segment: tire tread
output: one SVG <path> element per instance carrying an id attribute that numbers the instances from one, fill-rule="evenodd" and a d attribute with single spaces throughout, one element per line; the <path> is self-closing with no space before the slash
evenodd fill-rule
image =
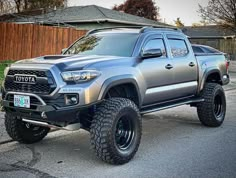
<path id="1" fill-rule="evenodd" d="M 206 83 L 206 84 L 201 94 L 201 96 L 204 98 L 204 102 L 199 103 L 197 106 L 197 111 L 199 119 L 203 125 L 211 127 L 216 127 L 220 126 L 223 122 L 224 118 L 222 121 L 218 121 L 215 117 L 213 113 L 214 95 L 215 91 L 220 90 L 224 93 L 222 86 L 216 83 Z"/>
<path id="2" fill-rule="evenodd" d="M 122 98 L 111 98 L 102 103 L 98 108 L 94 116 L 94 118 L 91 125 L 91 131 L 90 129 L 91 137 L 91 143 L 92 147 L 95 151 L 96 155 L 104 161 L 108 163 L 115 164 L 122 164 L 126 163 L 131 159 L 132 159 L 136 152 L 137 152 L 140 142 L 141 134 L 137 145 L 136 146 L 134 151 L 127 157 L 121 157 L 117 155 L 115 150 L 111 149 L 113 143 L 112 142 L 112 132 L 111 134 L 113 124 L 113 120 L 121 108 L 128 107 L 132 108 L 136 112 L 138 113 L 138 118 L 140 125 L 140 132 L 141 130 L 141 117 L 139 113 L 139 111 L 135 103 L 128 99 Z"/>
<path id="3" fill-rule="evenodd" d="M 25 136 L 25 135 L 21 133 L 25 130 L 22 131 L 21 126 L 21 122 L 23 122 L 23 121 L 19 119 L 15 116 L 9 113 L 6 113 L 5 116 L 5 127 L 8 134 L 14 141 L 18 141 L 20 143 L 30 144 L 35 143 L 42 140 L 48 133 L 50 130 L 50 128 L 44 128 L 44 129 L 41 134 L 36 136 L 30 135 Z"/>

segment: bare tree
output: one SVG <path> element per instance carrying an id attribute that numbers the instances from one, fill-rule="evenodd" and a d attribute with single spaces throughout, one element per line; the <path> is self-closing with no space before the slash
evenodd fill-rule
<path id="1" fill-rule="evenodd" d="M 209 0 L 208 4 L 205 8 L 201 5 L 199 5 L 199 12 L 204 20 L 206 20 L 212 23 L 217 24 L 225 28 L 231 29 L 232 30 L 236 32 L 236 0 Z"/>
<path id="2" fill-rule="evenodd" d="M 18 13 L 22 11 L 24 8 L 23 9 L 24 3 L 24 1 L 27 3 L 27 1 L 25 0 L 18 0 L 14 0 L 16 9 Z"/>
<path id="3" fill-rule="evenodd" d="M 15 11 L 15 7 L 13 1 L 7 0 L 0 0 L 0 14 L 9 13 L 14 12 Z"/>
<path id="4" fill-rule="evenodd" d="M 67 0 L 0 0 L 0 13 L 10 13 L 15 12 L 19 13 L 28 10 L 33 10 L 41 8 L 46 9 L 57 7 L 63 7 L 67 5 Z"/>
<path id="5" fill-rule="evenodd" d="M 64 7 L 64 0 L 24 0 L 25 9 L 30 10 L 41 8 L 47 9 L 57 7 Z"/>

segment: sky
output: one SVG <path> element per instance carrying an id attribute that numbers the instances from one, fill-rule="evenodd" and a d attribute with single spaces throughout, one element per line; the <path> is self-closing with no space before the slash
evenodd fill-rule
<path id="1" fill-rule="evenodd" d="M 198 12 L 198 4 L 200 4 L 204 6 L 206 6 L 208 2 L 208 0 L 153 0 L 157 3 L 156 4 L 160 9 L 159 13 L 163 21 L 170 24 L 174 24 L 174 20 L 175 20 L 179 17 L 184 24 L 186 26 L 190 26 L 194 23 L 198 23 L 201 19 Z M 124 0 L 68 0 L 68 6 L 92 5 L 96 5 L 108 8 L 112 8 L 115 4 L 120 4 L 124 2 Z"/>

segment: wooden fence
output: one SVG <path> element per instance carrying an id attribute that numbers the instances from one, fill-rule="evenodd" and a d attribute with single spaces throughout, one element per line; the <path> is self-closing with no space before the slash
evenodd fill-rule
<path id="1" fill-rule="evenodd" d="M 60 54 L 61 50 L 69 46 L 73 42 L 87 32 L 84 30 L 78 30 L 71 28 L 62 28 L 56 27 L 44 26 L 29 24 L 0 23 L 0 60 L 15 60 L 31 58 L 40 56 L 45 55 L 56 54 Z"/>

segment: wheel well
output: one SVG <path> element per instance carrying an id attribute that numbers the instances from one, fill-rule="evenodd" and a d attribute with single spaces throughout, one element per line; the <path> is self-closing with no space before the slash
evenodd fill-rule
<path id="1" fill-rule="evenodd" d="M 206 82 L 209 83 L 217 83 L 222 85 L 222 83 L 220 75 L 218 72 L 213 72 L 215 73 L 212 73 L 207 77 Z"/>
<path id="2" fill-rule="evenodd" d="M 118 97 L 127 98 L 131 100 L 139 107 L 139 96 L 136 88 L 134 84 L 130 83 L 125 83 L 127 84 L 121 84 L 111 87 L 108 91 L 105 96 L 105 100 L 106 99 L 113 97 Z"/>

